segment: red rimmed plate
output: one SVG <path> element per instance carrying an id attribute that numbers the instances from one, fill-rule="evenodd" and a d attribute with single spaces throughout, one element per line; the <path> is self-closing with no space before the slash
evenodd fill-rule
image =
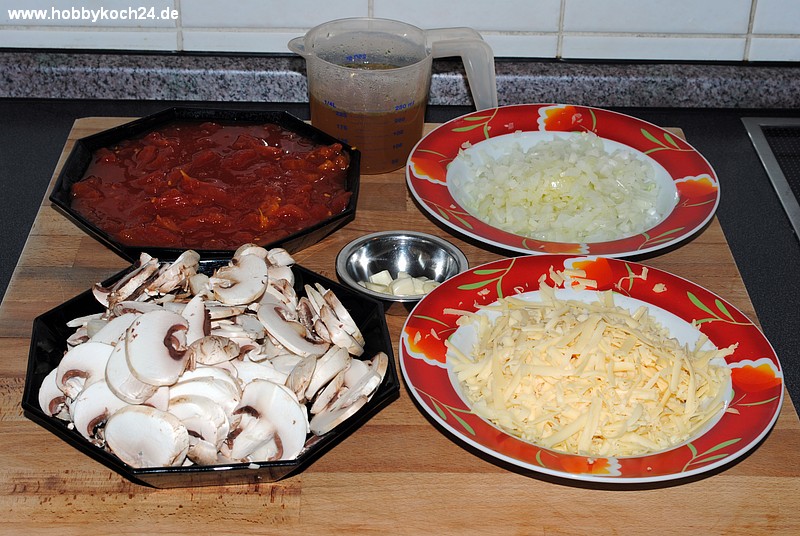
<path id="1" fill-rule="evenodd" d="M 419 302 L 406 320 L 400 339 L 400 362 L 402 373 L 412 395 L 431 418 L 458 439 L 493 457 L 524 469 L 574 480 L 611 483 L 639 483 L 675 480 L 707 472 L 730 463 L 754 448 L 773 426 L 780 412 L 784 391 L 782 368 L 774 350 L 759 329 L 739 310 L 708 290 L 675 275 L 636 263 L 605 257 L 573 257 L 565 255 L 529 256 L 500 260 L 469 270 L 443 283 Z M 569 279 L 557 286 L 549 274 L 551 267 L 558 271 L 575 268 L 585 270 L 586 278 L 598 282 L 591 290 L 612 290 L 628 301 L 646 305 L 672 333 L 693 322 L 719 349 L 738 343 L 736 350 L 726 358 L 732 377 L 732 394 L 724 414 L 709 430 L 685 444 L 663 452 L 640 456 L 613 458 L 593 458 L 562 453 L 542 448 L 508 434 L 474 414 L 456 386 L 458 382 L 450 372 L 444 341 L 456 331 L 459 314 L 447 310 L 477 311 L 477 304 L 489 304 L 501 297 L 538 291 L 540 276 L 552 287 L 570 289 L 575 280 Z"/>
<path id="2" fill-rule="evenodd" d="M 690 145 L 667 130 L 631 116 L 597 108 L 560 104 L 523 104 L 477 111 L 447 122 L 426 135 L 413 149 L 406 166 L 407 182 L 412 193 L 425 211 L 451 229 L 490 245 L 525 254 L 586 254 L 616 257 L 642 254 L 669 247 L 697 233 L 713 217 L 719 202 L 719 186 L 716 174 L 705 158 Z M 508 232 L 483 222 L 468 212 L 456 199 L 447 180 L 447 168 L 459 154 L 459 150 L 489 139 L 517 132 L 577 132 L 592 131 L 604 140 L 624 145 L 643 158 L 652 160 L 656 168 L 665 170 L 677 190 L 677 201 L 669 214 L 655 226 L 639 234 L 605 242 L 583 243 L 548 242 Z"/>

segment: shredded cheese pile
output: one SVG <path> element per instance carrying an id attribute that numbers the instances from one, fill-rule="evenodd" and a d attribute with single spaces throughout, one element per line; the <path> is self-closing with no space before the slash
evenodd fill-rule
<path id="1" fill-rule="evenodd" d="M 597 303 L 558 299 L 552 287 L 540 286 L 541 303 L 509 297 L 482 308 L 494 314 L 466 313 L 457 320 L 460 326 L 473 325 L 477 332 L 475 348 L 460 349 L 447 340 L 452 367 L 475 413 L 514 435 L 549 449 L 589 456 L 635 456 L 669 449 L 688 440 L 724 409 L 730 385 L 730 371 L 721 358 L 732 353 L 737 345 L 719 351 L 703 335 L 692 350 L 682 345 L 642 307 L 634 313 L 614 304 L 612 292 L 597 292 Z"/>

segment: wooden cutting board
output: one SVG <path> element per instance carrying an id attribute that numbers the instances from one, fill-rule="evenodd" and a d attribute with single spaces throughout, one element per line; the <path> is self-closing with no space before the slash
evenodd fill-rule
<path id="1" fill-rule="evenodd" d="M 0 523 L 3 534 L 85 534 L 87 530 L 101 533 L 151 534 L 378 533 L 650 534 L 679 533 L 718 534 L 800 533 L 800 433 L 800 422 L 788 396 L 776 426 L 758 449 L 723 471 L 687 483 L 626 491 L 568 484 L 515 472 L 478 456 L 443 434 L 416 408 L 405 388 L 398 399 L 298 476 L 273 484 L 158 490 L 132 484 L 23 417 L 20 407 L 32 319 L 129 265 L 69 222 L 44 200 L 0 310 L 0 509 L 5 512 Z M 402 171 L 363 177 L 357 219 L 316 245 L 294 255 L 300 264 L 335 280 L 334 255 L 350 240 L 373 231 L 412 229 L 443 236 L 462 249 L 473 266 L 499 258 L 503 254 L 451 235 L 425 216 L 410 197 Z M 675 273 L 717 293 L 755 320 L 755 314 L 719 223 L 715 218 L 701 234 L 679 248 L 644 260 L 645 264 Z M 64 149 L 65 156 L 76 139 L 124 122 L 125 118 L 86 118 L 77 120 Z M 396 351 L 405 317 L 390 314 L 387 318 Z"/>

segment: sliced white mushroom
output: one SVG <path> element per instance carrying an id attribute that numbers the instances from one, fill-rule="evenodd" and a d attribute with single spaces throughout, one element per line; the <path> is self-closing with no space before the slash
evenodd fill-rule
<path id="1" fill-rule="evenodd" d="M 316 415 L 326 409 L 341 393 L 344 386 L 346 373 L 349 368 L 341 371 L 323 388 L 319 391 L 313 401 L 313 403 L 309 410 L 312 415 Z M 362 362 L 359 360 L 355 359 L 351 359 L 351 362 Z"/>
<path id="2" fill-rule="evenodd" d="M 239 305 L 248 304 L 257 300 L 264 292 L 268 278 L 266 261 L 257 255 L 244 255 L 240 257 L 234 257 L 227 266 L 219 268 L 209 280 L 213 294 L 220 302 L 230 305 Z"/>
<path id="3" fill-rule="evenodd" d="M 266 258 L 270 266 L 274 266 L 278 265 L 283 266 L 291 266 L 295 264 L 295 260 L 285 249 L 281 248 L 271 248 L 267 253 Z"/>
<path id="4" fill-rule="evenodd" d="M 123 335 L 120 342 L 115 345 L 107 361 L 104 376 L 108 388 L 119 398 L 131 404 L 139 404 L 144 402 L 155 394 L 158 387 L 149 383 L 143 382 L 137 378 L 129 368 L 126 353 L 125 335 Z"/>
<path id="5" fill-rule="evenodd" d="M 288 375 L 297 365 L 303 358 L 295 354 L 285 353 L 269 359 L 270 364 L 275 367 L 279 371 Z"/>
<path id="6" fill-rule="evenodd" d="M 107 419 L 115 412 L 129 404 L 115 395 L 109 388 L 106 382 L 101 380 L 86 387 L 76 398 L 70 406 L 70 411 L 75 428 L 81 435 L 90 440 L 96 439 L 96 430 L 104 425 Z"/>
<path id="7" fill-rule="evenodd" d="M 369 372 L 370 368 L 370 363 L 366 361 L 358 359 L 352 359 L 349 367 L 345 373 L 345 381 L 344 385 L 347 387 L 351 387 L 357 383 L 361 378 Z"/>
<path id="8" fill-rule="evenodd" d="M 235 459 L 248 459 L 254 453 L 272 441 L 279 447 L 274 455 L 274 459 L 287 460 L 294 459 L 302 450 L 309 428 L 306 410 L 286 387 L 267 380 L 254 380 L 244 389 L 241 403 L 236 412 L 250 416 L 241 420 L 244 426 L 233 438 L 230 448 L 231 456 Z"/>
<path id="9" fill-rule="evenodd" d="M 138 315 L 135 313 L 127 313 L 117 316 L 106 322 L 101 329 L 90 335 L 90 341 L 96 342 L 100 342 L 108 344 L 116 344 L 121 337 L 132 323 Z"/>
<path id="10" fill-rule="evenodd" d="M 268 253 L 266 249 L 261 246 L 251 243 L 245 243 L 238 247 L 235 251 L 233 255 L 234 258 L 239 257 L 246 255 L 254 255 L 259 257 L 263 259 L 267 259 Z"/>
<path id="11" fill-rule="evenodd" d="M 188 328 L 186 320 L 179 314 L 164 310 L 142 313 L 130 326 L 126 334 L 126 355 L 129 368 L 140 381 L 158 386 L 173 384 L 184 370 L 189 356 L 186 351 L 185 333 Z"/>
<path id="12" fill-rule="evenodd" d="M 312 433 L 318 436 L 324 435 L 329 432 L 356 413 L 368 402 L 367 397 L 361 396 L 345 407 L 337 408 L 328 408 L 314 415 L 310 422 L 310 428 Z"/>
<path id="13" fill-rule="evenodd" d="M 201 273 L 197 273 L 189 278 L 188 281 L 189 289 L 192 294 L 196 296 L 210 297 L 212 295 L 210 279 L 208 275 Z"/>
<path id="14" fill-rule="evenodd" d="M 325 386 L 335 377 L 341 372 L 346 370 L 350 365 L 351 357 L 346 349 L 338 346 L 332 346 L 325 354 L 318 359 L 307 387 L 304 396 L 305 400 L 312 400 L 316 396 L 317 392 Z"/>
<path id="15" fill-rule="evenodd" d="M 191 277 L 196 274 L 199 266 L 200 257 L 198 253 L 192 250 L 186 250 L 173 262 L 159 271 L 157 276 L 147 287 L 147 292 L 164 294 L 168 293 L 182 285 Z"/>
<path id="16" fill-rule="evenodd" d="M 170 396 L 170 391 L 168 386 L 159 386 L 153 394 L 141 404 L 147 405 L 163 411 L 167 411 L 169 406 Z"/>
<path id="17" fill-rule="evenodd" d="M 326 352 L 329 346 L 326 342 L 314 342 L 305 336 L 306 332 L 305 328 L 297 322 L 286 319 L 282 312 L 282 305 L 274 300 L 262 300 L 257 316 L 270 334 L 284 347 L 301 356 L 320 356 Z"/>
<path id="18" fill-rule="evenodd" d="M 168 411 L 180 419 L 186 427 L 191 436 L 207 441 L 214 445 L 214 452 L 218 450 L 230 432 L 230 423 L 224 409 L 210 398 L 199 395 L 185 395 L 177 397 L 170 398 Z M 192 457 L 190 448 L 190 459 Z"/>
<path id="19" fill-rule="evenodd" d="M 298 297 L 293 287 L 293 283 L 283 278 L 275 279 L 274 274 L 277 268 L 269 268 L 269 277 L 265 292 L 275 298 L 286 307 L 293 310 L 297 308 Z M 292 270 L 287 268 L 290 272 Z"/>
<path id="20" fill-rule="evenodd" d="M 87 386 L 96 381 L 104 379 L 105 369 L 110 355 L 114 347 L 109 344 L 98 342 L 86 342 L 68 350 L 61 360 L 57 368 L 56 383 L 59 387 L 69 398 L 73 399 Z"/>
<path id="21" fill-rule="evenodd" d="M 185 305 L 180 313 L 187 322 L 186 341 L 187 345 L 191 344 L 195 341 L 210 333 L 210 316 L 206 309 L 203 297 L 199 295 L 194 295 Z"/>
<path id="22" fill-rule="evenodd" d="M 224 319 L 238 316 L 244 313 L 246 309 L 244 306 L 225 305 L 218 302 L 206 302 L 206 307 L 210 319 L 215 320 Z"/>
<path id="23" fill-rule="evenodd" d="M 229 338 L 217 335 L 208 335 L 196 340 L 187 347 L 188 358 L 197 364 L 213 365 L 228 361 L 239 356 L 240 348 L 238 344 Z"/>
<path id="24" fill-rule="evenodd" d="M 129 313 L 144 313 L 162 309 L 162 306 L 152 301 L 122 301 L 115 304 L 111 310 L 115 316 L 120 316 Z"/>
<path id="25" fill-rule="evenodd" d="M 332 308 L 334 313 L 341 323 L 342 328 L 356 340 L 362 347 L 365 343 L 365 340 L 355 321 L 336 295 L 332 290 L 317 286 L 322 294 L 323 298 L 328 305 Z"/>
<path id="26" fill-rule="evenodd" d="M 68 420 L 69 416 L 66 406 L 66 396 L 56 383 L 57 369 L 54 369 L 46 375 L 40 388 L 38 394 L 38 401 L 40 409 L 46 414 L 64 420 Z"/>
<path id="27" fill-rule="evenodd" d="M 305 403 L 306 399 L 305 394 L 308 387 L 312 379 L 318 360 L 316 356 L 304 356 L 290 372 L 286 380 L 285 385 L 293 392 L 300 403 Z"/>
<path id="28" fill-rule="evenodd" d="M 287 381 L 288 374 L 280 371 L 268 361 L 258 362 L 234 360 L 230 362 L 237 372 L 237 377 L 243 387 L 252 381 L 257 379 L 274 381 L 272 382 L 283 384 Z"/>
<path id="29" fill-rule="evenodd" d="M 175 399 L 189 395 L 197 395 L 206 397 L 212 400 L 217 404 L 222 407 L 228 417 L 231 427 L 235 427 L 238 423 L 240 417 L 235 414 L 235 411 L 239 405 L 242 395 L 242 390 L 237 384 L 233 385 L 228 381 L 212 377 L 201 377 L 178 382 L 170 387 L 170 399 Z"/>
<path id="30" fill-rule="evenodd" d="M 196 366 L 195 368 L 185 370 L 175 384 L 199 378 L 211 378 L 215 380 L 222 381 L 229 383 L 231 387 L 238 389 L 240 384 L 238 380 L 235 367 L 225 368 L 218 366 Z M 239 397 L 237 395 L 237 402 Z"/>
<path id="31" fill-rule="evenodd" d="M 375 366 L 370 366 L 367 371 L 343 392 L 335 401 L 333 401 L 328 409 L 333 411 L 344 408 L 356 402 L 363 397 L 368 400 L 381 384 L 383 379 L 380 368 Z"/>
<path id="32" fill-rule="evenodd" d="M 189 448 L 189 434 L 182 422 L 172 414 L 149 406 L 131 405 L 120 409 L 110 416 L 104 429 L 104 435 L 107 447 L 124 462 L 133 467 L 139 468 L 148 467 L 164 467 L 182 465 Z"/>
<path id="33" fill-rule="evenodd" d="M 345 347 L 352 355 L 359 356 L 364 353 L 364 346 L 355 338 L 349 333 L 342 322 L 329 305 L 323 304 L 319 312 L 319 316 L 326 328 L 332 344 Z"/>
<path id="34" fill-rule="evenodd" d="M 86 315 L 72 319 L 66 323 L 66 327 L 77 328 L 86 325 L 89 321 L 103 318 L 104 313 L 95 313 Z"/>
<path id="35" fill-rule="evenodd" d="M 141 253 L 140 258 L 135 266 L 131 271 L 110 287 L 103 287 L 97 284 L 93 290 L 95 298 L 101 303 L 109 308 L 113 308 L 116 304 L 122 301 L 133 299 L 142 291 L 144 285 L 149 279 L 159 268 L 159 264 L 158 260 L 145 253 Z"/>

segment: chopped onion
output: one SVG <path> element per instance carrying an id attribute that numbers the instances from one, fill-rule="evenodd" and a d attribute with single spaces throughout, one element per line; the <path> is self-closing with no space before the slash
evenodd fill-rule
<path id="1" fill-rule="evenodd" d="M 602 139 L 593 133 L 585 132 L 538 143 L 525 151 L 517 140 L 499 157 L 490 156 L 478 146 L 460 154 L 472 179 L 463 181 L 462 203 L 468 211 L 486 223 L 506 231 L 545 241 L 566 242 L 602 242 L 635 235 L 652 227 L 664 217 L 655 208 L 660 189 L 652 165 L 623 148 L 607 153 Z"/>

